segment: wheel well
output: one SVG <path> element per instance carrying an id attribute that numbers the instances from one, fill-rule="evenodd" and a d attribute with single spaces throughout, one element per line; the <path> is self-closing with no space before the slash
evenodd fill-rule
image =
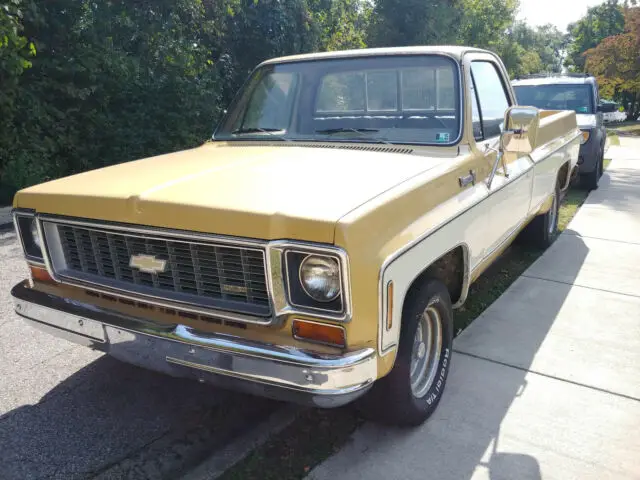
<path id="1" fill-rule="evenodd" d="M 414 287 L 421 284 L 425 281 L 431 279 L 435 279 L 441 281 L 448 289 L 452 304 L 456 304 L 460 299 L 463 293 L 465 274 L 465 250 L 463 246 L 458 246 L 441 257 L 434 262 L 415 278 L 409 289 L 408 295 Z"/>
<path id="2" fill-rule="evenodd" d="M 568 186 L 569 176 L 569 163 L 565 163 L 560 169 L 558 175 L 558 181 L 559 179 L 561 185 L 561 189 L 563 190 Z"/>

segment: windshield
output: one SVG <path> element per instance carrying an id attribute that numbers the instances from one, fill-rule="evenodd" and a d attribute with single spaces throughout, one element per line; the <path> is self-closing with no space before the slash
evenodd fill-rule
<path id="1" fill-rule="evenodd" d="M 455 62 L 447 57 L 435 55 L 415 56 L 386 56 L 324 60 L 268 65 L 256 70 L 234 102 L 214 135 L 214 140 L 263 140 L 267 139 L 317 141 L 351 141 L 380 143 L 451 144 L 457 141 L 460 131 L 460 101 L 458 71 Z"/>
<path id="2" fill-rule="evenodd" d="M 594 109 L 592 104 L 591 89 L 590 85 L 568 84 L 555 84 L 551 85 L 541 85 L 519 86 L 514 87 L 519 105 L 532 106 L 547 110 L 573 110 L 577 113 L 586 114 L 594 113 Z"/>

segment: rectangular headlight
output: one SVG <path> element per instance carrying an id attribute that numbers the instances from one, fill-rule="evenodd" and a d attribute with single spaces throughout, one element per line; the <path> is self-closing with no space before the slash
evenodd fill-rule
<path id="1" fill-rule="evenodd" d="M 288 250 L 285 254 L 285 259 L 289 302 L 296 307 L 333 313 L 341 313 L 344 309 L 344 281 L 340 256 L 321 253 L 316 253 L 293 250 Z"/>
<path id="2" fill-rule="evenodd" d="M 28 261 L 43 263 L 42 242 L 38 230 L 36 217 L 32 214 L 20 213 L 14 213 L 14 223 L 17 234 L 20 238 L 24 253 Z"/>

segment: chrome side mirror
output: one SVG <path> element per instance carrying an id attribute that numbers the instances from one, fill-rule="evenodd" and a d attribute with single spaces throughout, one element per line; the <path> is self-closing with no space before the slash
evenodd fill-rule
<path id="1" fill-rule="evenodd" d="M 534 107 L 529 107 L 515 106 L 508 109 L 505 115 L 505 122 L 510 125 L 521 128 L 528 128 L 539 117 L 539 111 Z"/>
<path id="2" fill-rule="evenodd" d="M 500 137 L 500 141 L 498 153 L 490 175 L 487 180 L 487 186 L 490 188 L 499 166 L 501 164 L 505 177 L 509 178 L 505 162 L 505 154 L 508 152 L 516 152 L 524 154 L 528 154 L 532 152 L 539 123 L 539 111 L 536 107 L 518 106 L 512 106 L 505 112 L 504 122 L 505 128 Z"/>

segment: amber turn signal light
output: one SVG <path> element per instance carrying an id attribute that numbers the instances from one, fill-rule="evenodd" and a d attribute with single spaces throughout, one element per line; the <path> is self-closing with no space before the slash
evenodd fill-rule
<path id="1" fill-rule="evenodd" d="M 342 348 L 346 346 L 346 337 L 344 329 L 342 327 L 326 324 L 300 320 L 297 319 L 293 321 L 292 329 L 294 338 L 302 340 L 334 346 Z"/>
<path id="2" fill-rule="evenodd" d="M 587 143 L 590 137 L 590 132 L 588 131 L 582 131 L 582 137 L 581 144 L 583 144 Z"/>
<path id="3" fill-rule="evenodd" d="M 31 278 L 35 281 L 43 282 L 48 283 L 53 283 L 54 281 L 46 269 L 41 268 L 33 266 L 30 267 Z"/>

